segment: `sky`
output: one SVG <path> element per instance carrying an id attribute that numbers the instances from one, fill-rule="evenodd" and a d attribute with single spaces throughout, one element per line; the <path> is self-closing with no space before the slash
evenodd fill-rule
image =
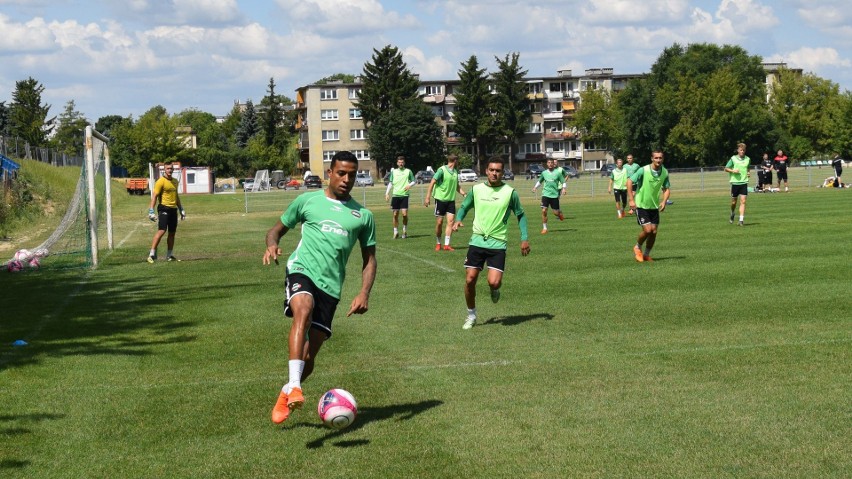
<path id="1" fill-rule="evenodd" d="M 359 74 L 374 52 L 389 44 L 399 48 L 408 67 L 424 80 L 456 80 L 461 64 L 475 54 L 482 69 L 496 71 L 496 58 L 519 52 L 519 62 L 531 77 L 552 76 L 565 66 L 577 74 L 588 68 L 612 67 L 616 74 L 647 73 L 664 49 L 674 44 L 709 43 L 738 45 L 767 62 L 780 62 L 837 83 L 842 90 L 852 90 L 852 4 L 847 0 L 641 0 L 539 0 L 535 2 L 493 0 L 0 0 L 0 101 L 11 102 L 16 83 L 31 77 L 43 85 L 42 102 L 51 105 L 50 116 L 61 114 L 70 100 L 92 124 L 105 115 L 139 116 L 158 104 L 172 114 L 191 108 L 222 116 L 229 114 L 236 101 L 260 102 L 272 77 L 278 93 L 295 99 L 295 89 L 336 73 Z"/>

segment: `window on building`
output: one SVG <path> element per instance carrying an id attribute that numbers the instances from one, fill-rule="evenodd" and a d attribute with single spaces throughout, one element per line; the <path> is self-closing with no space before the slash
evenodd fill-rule
<path id="1" fill-rule="evenodd" d="M 542 127 L 541 123 L 536 123 L 532 122 L 528 124 L 528 128 L 527 132 L 530 133 L 541 133 L 542 131 Z"/>
<path id="2" fill-rule="evenodd" d="M 322 141 L 334 141 L 339 140 L 339 130 L 322 130 Z"/>
<path id="3" fill-rule="evenodd" d="M 324 120 L 338 120 L 338 110 L 336 109 L 324 109 L 322 110 L 321 111 L 321 119 Z"/>
<path id="4" fill-rule="evenodd" d="M 443 116 L 444 114 L 444 109 L 443 105 L 433 105 L 432 108 L 433 115 L 438 116 Z"/>
<path id="5" fill-rule="evenodd" d="M 545 128 L 551 133 L 562 133 L 564 129 L 564 125 L 563 122 L 548 122 L 545 124 Z"/>
<path id="6" fill-rule="evenodd" d="M 559 92 L 563 91 L 563 84 L 558 82 L 551 82 L 549 85 L 549 90 L 553 92 Z"/>
<path id="7" fill-rule="evenodd" d="M 353 150 L 351 151 L 356 158 L 360 160 L 368 160 L 370 159 L 369 154 L 369 150 Z"/>
<path id="8" fill-rule="evenodd" d="M 539 143 L 526 143 L 522 144 L 522 151 L 525 153 L 540 153 L 541 151 L 541 144 Z"/>
<path id="9" fill-rule="evenodd" d="M 191 184 L 189 185 L 195 184 L 196 180 L 195 175 L 196 174 L 192 172 L 188 172 L 186 175 L 187 180 L 187 184 Z"/>
<path id="10" fill-rule="evenodd" d="M 365 140 L 366 138 L 366 130 L 364 129 L 351 129 L 350 132 L 350 139 L 353 140 Z"/>
<path id="11" fill-rule="evenodd" d="M 335 154 L 337 154 L 337 151 L 333 150 L 329 151 L 324 151 L 323 154 L 323 161 L 326 162 L 330 162 Z"/>
<path id="12" fill-rule="evenodd" d="M 361 88 L 359 87 L 350 87 L 348 90 L 348 98 L 352 100 L 358 99 L 359 96 L 361 92 Z"/>
<path id="13" fill-rule="evenodd" d="M 442 94 L 443 88 L 441 85 L 426 85 L 423 90 L 423 94 L 428 95 L 438 95 Z"/>
<path id="14" fill-rule="evenodd" d="M 349 118 L 352 119 L 361 119 L 362 117 L 362 113 L 360 109 L 355 108 L 351 108 L 350 110 L 349 108 Z"/>
<path id="15" fill-rule="evenodd" d="M 320 91 L 320 100 L 337 100 L 337 90 L 334 88 L 322 88 Z"/>
<path id="16" fill-rule="evenodd" d="M 542 85 L 541 83 L 529 83 L 528 86 L 528 93 L 535 94 L 541 93 Z"/>
<path id="17" fill-rule="evenodd" d="M 564 151 L 564 142 L 560 141 L 555 141 L 553 142 L 546 142 L 545 146 L 547 151 L 557 152 L 561 152 Z"/>

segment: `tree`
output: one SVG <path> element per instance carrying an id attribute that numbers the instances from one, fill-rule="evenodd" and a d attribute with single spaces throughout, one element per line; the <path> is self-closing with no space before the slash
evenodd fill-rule
<path id="1" fill-rule="evenodd" d="M 593 141 L 599 145 L 604 145 L 610 148 L 616 156 L 620 156 L 623 151 L 621 147 L 623 143 L 621 136 L 623 131 L 621 113 L 617 103 L 617 96 L 604 89 L 589 89 L 581 93 L 581 108 L 578 109 L 569 125 L 576 128 L 581 132 L 581 138 L 585 141 Z"/>
<path id="2" fill-rule="evenodd" d="M 261 104 L 264 108 L 261 114 L 261 120 L 265 137 L 265 142 L 267 146 L 272 146 L 275 142 L 279 127 L 282 123 L 283 119 L 283 113 L 280 99 L 275 93 L 275 85 L 274 78 L 271 77 L 268 85 L 267 94 L 262 100 Z"/>
<path id="3" fill-rule="evenodd" d="M 261 131 L 257 115 L 252 100 L 247 100 L 245 109 L 242 113 L 241 120 L 238 128 L 235 133 L 235 140 L 238 147 L 243 148 L 247 146 L 249 140 Z"/>
<path id="4" fill-rule="evenodd" d="M 37 147 L 45 146 L 47 142 L 47 136 L 53 129 L 52 121 L 47 121 L 47 115 L 51 106 L 41 103 L 41 96 L 45 87 L 30 76 L 27 80 L 17 81 L 10 109 L 10 133 L 19 137 L 28 142 L 30 146 Z"/>
<path id="5" fill-rule="evenodd" d="M 4 102 L 0 102 L 0 135 L 9 135 L 9 109 Z"/>
<path id="6" fill-rule="evenodd" d="M 415 171 L 430 166 L 441 164 L 444 153 L 443 132 L 435 121 L 431 108 L 418 99 L 411 99 L 400 104 L 379 118 L 371 127 L 369 136 L 370 154 L 382 172 L 394 167 L 397 155 L 405 155 L 407 166 Z"/>
<path id="7" fill-rule="evenodd" d="M 74 100 L 70 100 L 67 104 L 62 114 L 60 114 L 58 121 L 58 126 L 54 135 L 50 142 L 52 147 L 60 152 L 70 156 L 82 157 L 84 152 L 84 140 L 85 130 L 89 123 L 82 113 L 76 110 Z"/>
<path id="8" fill-rule="evenodd" d="M 95 130 L 112 139 L 114 138 L 113 133 L 113 129 L 118 125 L 124 123 L 132 123 L 132 120 L 128 117 L 123 117 L 119 115 L 109 115 L 99 118 L 95 124 Z"/>
<path id="9" fill-rule="evenodd" d="M 487 145 L 493 141 L 495 134 L 491 102 L 492 96 L 488 88 L 488 80 L 485 68 L 480 70 L 476 56 L 472 55 L 467 61 L 461 64 L 462 68 L 459 72 L 459 85 L 455 92 L 456 104 L 454 116 L 455 125 L 453 130 L 470 143 L 474 143 L 476 147 L 476 156 L 477 164 L 481 159 L 482 151 L 487 151 Z M 483 171 L 479 167 L 477 171 Z"/>
<path id="10" fill-rule="evenodd" d="M 185 147 L 176 134 L 177 121 L 170 117 L 163 106 L 155 106 L 142 115 L 137 122 L 130 121 L 114 125 L 112 132 L 111 156 L 115 157 L 115 165 L 126 167 L 132 176 L 147 176 L 148 163 L 159 163 L 171 161 L 179 161 L 185 164 L 192 156 L 191 151 Z"/>
<path id="11" fill-rule="evenodd" d="M 519 138 L 523 136 L 527 129 L 531 116 L 527 98 L 526 86 L 523 82 L 528 70 L 522 70 L 518 62 L 519 53 L 507 54 L 504 59 L 496 58 L 498 69 L 493 78 L 496 94 L 493 101 L 494 109 L 496 116 L 496 130 L 498 135 L 505 137 L 509 144 L 509 169 L 512 170 L 513 154 L 513 147 Z"/>
<path id="12" fill-rule="evenodd" d="M 769 109 L 781 132 L 781 138 L 778 147 L 787 151 L 791 158 L 809 158 L 815 155 L 830 155 L 836 152 L 842 137 L 849 137 L 849 124 L 844 132 L 842 122 L 837 121 L 842 117 L 842 98 L 837 84 L 809 73 L 801 76 L 787 69 L 780 69 L 777 80 L 773 87 L 769 102 Z"/>
<path id="13" fill-rule="evenodd" d="M 320 85 L 327 84 L 331 82 L 339 81 L 350 84 L 355 82 L 355 75 L 341 73 L 337 73 L 326 77 L 314 83 Z"/>
<path id="14" fill-rule="evenodd" d="M 417 77 L 409 71 L 398 49 L 389 45 L 379 51 L 373 48 L 372 63 L 365 63 L 363 70 L 361 91 L 355 103 L 361 111 L 364 122 L 368 129 L 386 113 L 405 102 L 418 98 L 419 81 Z"/>
<path id="15" fill-rule="evenodd" d="M 687 49 L 677 44 L 663 51 L 646 79 L 631 83 L 619 96 L 619 103 L 624 107 L 623 148 L 643 156 L 660 147 L 669 153 L 666 159 L 667 166 L 717 165 L 730 156 L 736 142 L 744 142 L 752 149 L 763 149 L 769 142 L 773 128 L 766 107 L 765 76 L 760 57 L 750 56 L 741 47 L 728 45 L 692 44 Z"/>

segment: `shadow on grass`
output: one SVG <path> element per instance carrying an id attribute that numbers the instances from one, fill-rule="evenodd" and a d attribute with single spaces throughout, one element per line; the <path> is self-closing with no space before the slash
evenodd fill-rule
<path id="1" fill-rule="evenodd" d="M 143 277 L 115 279 L 98 274 L 86 275 L 83 270 L 56 271 L 42 270 L 19 275 L 0 275 L 0 289 L 9 300 L 3 302 L 3 329 L 0 333 L 0 370 L 36 364 L 46 358 L 73 355 L 118 355 L 141 356 L 149 355 L 156 346 L 194 341 L 196 337 L 185 332 L 198 321 L 178 320 L 181 298 L 191 297 L 193 302 L 220 299 L 222 293 L 202 286 L 180 284 L 163 286 L 162 278 L 147 274 Z M 25 340 L 29 345 L 16 347 L 11 345 L 15 340 Z"/>
<path id="2" fill-rule="evenodd" d="M 51 420 L 58 420 L 64 418 L 64 414 L 41 413 L 37 414 L 29 413 L 31 414 L 10 414 L 0 415 L 0 422 L 30 423 Z M 32 433 L 31 429 L 20 426 L 0 429 L 0 447 L 3 439 L 14 440 L 16 436 L 21 436 Z M 32 461 L 25 460 L 4 458 L 0 460 L 0 470 L 9 469 L 22 469 L 28 467 Z"/>
<path id="3" fill-rule="evenodd" d="M 317 439 L 306 444 L 307 449 L 323 447 L 327 441 L 332 441 L 374 422 L 394 419 L 398 421 L 408 420 L 417 415 L 443 404 L 441 400 L 429 400 L 416 403 L 392 405 L 381 407 L 372 407 L 360 409 L 355 423 L 347 429 L 336 431 L 332 431 Z M 336 447 L 355 447 L 370 444 L 368 439 L 339 440 L 332 445 Z M 302 424 L 301 427 L 312 427 L 327 430 L 324 426 L 317 424 Z"/>
<path id="4" fill-rule="evenodd" d="M 537 314 L 518 315 L 503 317 L 494 317 L 483 323 L 481 325 L 496 324 L 500 324 L 504 326 L 514 326 L 526 322 L 539 319 L 548 320 L 552 320 L 555 315 L 548 313 L 535 313 Z"/>

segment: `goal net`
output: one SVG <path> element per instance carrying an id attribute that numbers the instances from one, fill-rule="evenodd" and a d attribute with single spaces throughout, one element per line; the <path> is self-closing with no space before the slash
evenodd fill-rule
<path id="1" fill-rule="evenodd" d="M 101 250 L 105 248 L 113 249 L 109 151 L 107 138 L 90 126 L 86 128 L 84 142 L 86 157 L 74 193 L 58 226 L 43 243 L 24 250 L 20 250 L 6 263 L 7 267 L 11 261 L 21 261 L 23 269 L 28 267 L 34 259 L 40 266 L 64 268 L 83 267 L 96 268 L 99 263 Z"/>

